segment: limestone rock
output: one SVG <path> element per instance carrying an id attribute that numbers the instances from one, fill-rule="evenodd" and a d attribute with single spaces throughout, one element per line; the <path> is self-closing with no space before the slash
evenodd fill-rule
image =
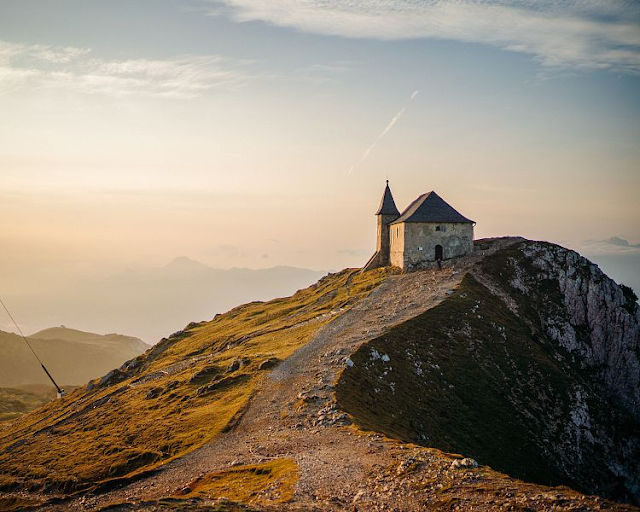
<path id="1" fill-rule="evenodd" d="M 465 458 L 463 459 L 457 459 L 453 461 L 450 467 L 451 470 L 460 469 L 472 469 L 478 467 L 478 462 L 471 458 Z"/>
<path id="2" fill-rule="evenodd" d="M 577 361 L 585 368 L 596 372 L 608 397 L 640 420 L 640 307 L 632 308 L 633 314 L 626 309 L 627 300 L 621 287 L 608 277 L 595 265 L 575 252 L 552 244 L 530 243 L 522 246 L 523 255 L 530 261 L 536 272 L 521 272 L 517 281 L 511 283 L 514 287 L 530 290 L 545 280 L 557 280 L 564 310 L 548 311 L 542 322 L 545 334 L 557 342 L 569 352 L 577 357 Z"/>

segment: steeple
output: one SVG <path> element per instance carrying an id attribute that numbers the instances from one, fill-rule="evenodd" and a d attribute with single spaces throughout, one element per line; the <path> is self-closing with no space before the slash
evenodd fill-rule
<path id="1" fill-rule="evenodd" d="M 390 264 L 390 223 L 399 217 L 400 213 L 395 204 L 389 185 L 389 181 L 387 180 L 380 206 L 376 213 L 377 219 L 377 237 L 376 252 L 363 269 L 363 271 L 375 268 L 387 266 Z"/>
<path id="2" fill-rule="evenodd" d="M 386 180 L 386 185 L 380 205 L 376 215 L 392 215 L 399 216 L 400 214 L 395 204 L 389 185 L 389 180 Z"/>

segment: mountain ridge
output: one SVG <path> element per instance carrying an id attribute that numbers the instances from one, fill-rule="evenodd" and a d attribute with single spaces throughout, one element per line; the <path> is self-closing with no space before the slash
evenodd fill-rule
<path id="1" fill-rule="evenodd" d="M 550 485 L 564 485 L 636 503 L 640 502 L 640 442 L 637 403 L 640 338 L 638 334 L 639 314 L 627 312 L 623 291 L 597 269 L 567 250 L 548 244 L 533 242 L 512 245 L 467 274 L 449 300 L 371 341 L 352 356 L 354 366 L 345 370 L 337 387 L 338 402 L 359 424 L 401 440 L 466 454 L 518 478 Z M 582 285 L 591 289 L 588 300 L 577 306 L 575 299 Z M 610 341 L 618 335 L 617 344 L 602 348 L 603 338 Z M 603 317 L 610 310 L 610 321 L 595 320 L 596 311 Z M 572 261 L 568 268 L 557 264 L 557 260 Z M 563 274 L 563 268 L 583 269 Z M 558 279 L 550 278 L 551 273 L 563 275 Z M 565 278 L 578 282 L 577 288 Z M 416 341 L 429 339 L 429 345 Z"/>
<path id="2" fill-rule="evenodd" d="M 240 306 L 210 322 L 193 323 L 94 383 L 44 410 L 34 412 L 15 424 L 20 433 L 17 439 L 0 432 L 0 467 L 11 477 L 0 482 L 7 498 L 31 499 L 33 503 L 74 490 L 94 493 L 48 506 L 93 509 L 109 506 L 119 510 L 224 506 L 220 499 L 235 488 L 238 499 L 251 508 L 261 507 L 338 509 L 388 507 L 406 510 L 461 507 L 488 510 L 504 507 L 539 510 L 587 507 L 594 510 L 633 508 L 559 487 L 553 488 L 518 481 L 463 456 L 389 437 L 379 425 L 368 433 L 360 425 L 363 414 L 345 407 L 341 391 L 348 377 L 363 399 L 376 386 L 363 384 L 364 359 L 371 359 L 371 345 L 448 304 L 462 303 L 474 308 L 464 282 L 485 263 L 498 260 L 515 247 L 534 247 L 536 243 L 518 239 L 479 241 L 474 256 L 445 263 L 443 270 L 429 269 L 411 274 L 395 274 L 388 269 L 360 274 L 355 270 L 330 275 L 292 297 Z M 103 456 L 98 467 L 82 462 L 88 443 Z M 74 450 L 74 465 L 55 456 L 61 441 Z M 402 411 L 402 401 L 375 409 L 378 417 Z M 379 351 L 376 364 L 394 364 L 401 356 Z M 151 427 L 144 420 L 159 422 L 163 439 L 144 436 Z M 43 473 L 42 456 L 55 464 L 55 479 Z M 530 315 L 516 327 L 523 332 L 537 319 Z M 35 435 L 39 453 L 19 441 L 29 439 L 32 447 Z M 29 474 L 19 463 L 25 457 L 30 460 Z M 412 328 L 413 338 L 433 343 Z M 496 333 L 490 338 L 495 343 L 503 335 L 493 326 Z M 532 342 L 522 344 L 521 350 L 529 350 Z M 84 438 L 77 429 L 90 429 Z M 103 428 L 99 418 L 110 419 Z"/>
<path id="3" fill-rule="evenodd" d="M 50 340 L 61 340 L 85 344 L 108 345 L 128 347 L 134 350 L 139 350 L 143 352 L 151 346 L 136 337 L 115 333 L 99 334 L 66 327 L 67 326 L 60 326 L 58 327 L 53 327 L 41 330 L 28 336 L 29 339 Z"/>

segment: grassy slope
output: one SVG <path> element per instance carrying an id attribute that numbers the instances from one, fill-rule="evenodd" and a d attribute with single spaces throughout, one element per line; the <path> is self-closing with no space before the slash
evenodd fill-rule
<path id="1" fill-rule="evenodd" d="M 293 498 L 295 484 L 298 477 L 298 467 L 292 459 L 276 459 L 263 464 L 239 466 L 228 470 L 212 473 L 204 476 L 193 482 L 176 497 L 184 499 L 201 498 L 226 498 L 233 501 L 253 505 L 273 505 L 289 501 Z"/>
<path id="2" fill-rule="evenodd" d="M 199 510 L 227 512 L 263 510 L 265 506 L 268 510 L 277 510 L 281 505 L 290 501 L 293 497 L 298 476 L 298 467 L 292 459 L 281 458 L 260 464 L 236 466 L 230 469 L 211 473 L 199 477 L 174 495 L 157 500 L 142 502 L 128 502 L 114 503 L 101 510 L 137 510 L 142 507 L 158 510 Z"/>
<path id="3" fill-rule="evenodd" d="M 584 466 L 574 470 L 581 482 L 572 481 L 562 469 L 556 450 L 569 440 L 564 429 L 571 420 L 569 413 L 571 395 L 576 383 L 589 390 L 589 375 L 581 372 L 556 345 L 532 333 L 528 322 L 514 314 L 469 274 L 453 295 L 437 307 L 401 325 L 359 349 L 352 357 L 355 366 L 344 371 L 337 386 L 338 403 L 364 428 L 382 432 L 396 438 L 471 456 L 495 469 L 526 480 L 546 484 L 569 484 L 579 488 L 615 496 L 617 492 L 615 476 L 609 473 L 597 446 Z M 615 413 L 604 400 L 594 394 L 588 397 L 590 412 L 601 427 L 613 429 L 613 435 L 625 435 L 630 423 L 619 422 L 621 432 L 616 432 L 609 418 Z M 486 271 L 499 273 L 505 268 L 503 259 L 510 255 L 497 253 Z M 556 300 L 551 286 L 546 300 Z M 528 303 L 529 313 L 533 314 L 535 307 Z M 381 355 L 388 355 L 389 361 L 385 362 Z"/>
<path id="4" fill-rule="evenodd" d="M 262 376 L 262 370 L 278 359 L 283 359 L 309 340 L 320 327 L 373 290 L 385 276 L 385 270 L 360 275 L 353 269 L 330 276 L 288 298 L 274 300 L 267 303 L 251 303 L 237 308 L 208 322 L 195 324 L 165 340 L 89 391 L 81 389 L 58 401 L 15 421 L 11 427 L 0 431 L 0 485 L 9 488 L 16 485 L 62 491 L 86 488 L 102 480 L 134 473 L 190 451 L 211 439 L 225 429 L 242 411 Z"/>

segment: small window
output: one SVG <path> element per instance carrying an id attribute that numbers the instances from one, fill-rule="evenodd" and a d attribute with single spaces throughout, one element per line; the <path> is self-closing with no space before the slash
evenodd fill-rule
<path id="1" fill-rule="evenodd" d="M 440 226 L 436 226 L 435 231 L 441 231 L 441 227 Z"/>
<path id="2" fill-rule="evenodd" d="M 396 237 L 399 237 L 399 227 L 400 226 L 396 227 Z"/>

